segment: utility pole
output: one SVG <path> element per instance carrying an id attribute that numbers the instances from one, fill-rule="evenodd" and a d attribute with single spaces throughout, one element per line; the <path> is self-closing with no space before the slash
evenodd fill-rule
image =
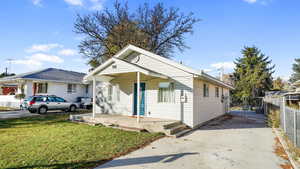
<path id="1" fill-rule="evenodd" d="M 8 71 L 7 74 L 8 72 L 11 73 L 11 66 L 13 59 L 7 59 L 8 65 L 9 63 L 8 67 Z"/>
<path id="2" fill-rule="evenodd" d="M 5 71 L 5 76 L 8 76 L 8 68 L 6 66 Z"/>

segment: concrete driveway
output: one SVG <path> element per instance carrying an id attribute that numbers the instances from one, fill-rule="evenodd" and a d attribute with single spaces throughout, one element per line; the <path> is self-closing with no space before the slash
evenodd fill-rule
<path id="1" fill-rule="evenodd" d="M 3 119 L 18 118 L 24 117 L 35 116 L 39 114 L 32 114 L 30 113 L 26 110 L 20 110 L 18 111 L 10 111 L 0 112 L 0 120 Z"/>
<path id="2" fill-rule="evenodd" d="M 133 152 L 127 155 L 113 160 L 97 168 L 111 168 L 130 169 L 134 168 L 155 169 L 180 168 L 189 169 L 275 169 L 281 169 L 280 165 L 285 163 L 286 161 L 279 157 L 274 153 L 275 137 L 271 128 L 266 128 L 264 124 L 264 116 L 249 112 L 244 113 L 238 112 L 233 112 L 233 115 L 218 121 L 214 121 L 203 127 L 185 136 L 178 139 L 172 138 L 164 138 L 152 143 L 144 148 Z"/>

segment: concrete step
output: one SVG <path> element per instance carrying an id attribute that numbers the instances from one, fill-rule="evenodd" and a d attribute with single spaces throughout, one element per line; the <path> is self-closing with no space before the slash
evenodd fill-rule
<path id="1" fill-rule="evenodd" d="M 165 129 L 169 129 L 182 124 L 182 122 L 180 121 L 176 121 L 178 122 L 172 122 L 174 123 L 167 124 L 162 127 Z"/>
<path id="2" fill-rule="evenodd" d="M 181 131 L 173 135 L 176 139 L 177 138 L 183 136 L 193 130 L 189 128 L 186 129 Z"/>
<path id="3" fill-rule="evenodd" d="M 172 135 L 173 135 L 188 128 L 185 124 L 181 124 L 176 126 L 175 126 L 169 129 L 167 129 L 167 134 Z"/>

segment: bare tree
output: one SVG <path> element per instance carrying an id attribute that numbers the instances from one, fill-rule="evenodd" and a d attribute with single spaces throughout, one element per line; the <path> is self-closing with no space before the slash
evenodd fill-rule
<path id="1" fill-rule="evenodd" d="M 179 13 L 179 9 L 173 8 L 166 9 L 161 2 L 152 7 L 147 4 L 141 6 L 134 12 L 130 13 L 127 3 L 122 4 L 116 1 L 114 5 L 114 9 L 112 10 L 107 9 L 83 16 L 78 15 L 75 24 L 75 32 L 85 36 L 84 40 L 79 44 L 80 52 L 89 59 L 89 63 L 92 67 L 96 67 L 104 61 L 111 57 L 128 44 L 132 44 L 166 57 L 170 57 L 176 48 L 182 51 L 187 47 L 185 44 L 185 34 L 193 32 L 193 25 L 200 20 L 195 18 L 194 18 L 192 13 L 185 15 L 183 13 Z"/>

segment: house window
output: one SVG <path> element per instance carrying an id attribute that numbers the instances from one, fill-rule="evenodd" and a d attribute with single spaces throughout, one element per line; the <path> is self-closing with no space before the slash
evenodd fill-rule
<path id="1" fill-rule="evenodd" d="M 168 85 L 161 85 L 159 86 L 158 95 L 158 102 L 161 103 L 167 103 L 165 102 L 173 103 L 175 102 L 174 85 L 174 83 L 165 83 Z"/>
<path id="2" fill-rule="evenodd" d="M 215 90 L 215 97 L 219 97 L 219 87 L 216 87 Z"/>
<path id="3" fill-rule="evenodd" d="M 116 85 L 116 92 L 117 96 L 115 97 L 117 97 L 117 101 L 120 101 L 120 86 L 118 85 Z"/>
<path id="4" fill-rule="evenodd" d="M 204 83 L 203 86 L 203 97 L 209 97 L 209 85 Z"/>
<path id="5" fill-rule="evenodd" d="M 108 84 L 107 89 L 107 100 L 110 101 L 120 101 L 120 93 L 119 84 L 111 85 L 113 84 Z"/>
<path id="6" fill-rule="evenodd" d="M 224 96 L 224 92 L 222 87 L 221 89 L 222 93 L 222 96 Z"/>
<path id="7" fill-rule="evenodd" d="M 48 84 L 46 83 L 37 83 L 37 93 L 47 93 L 48 89 Z"/>
<path id="8" fill-rule="evenodd" d="M 113 90 L 113 86 L 112 85 L 108 85 L 108 100 L 111 101 L 112 101 Z"/>
<path id="9" fill-rule="evenodd" d="M 75 84 L 68 84 L 67 88 L 67 92 L 70 93 L 76 93 L 76 91 L 77 85 Z"/>
<path id="10" fill-rule="evenodd" d="M 89 92 L 89 85 L 85 85 L 85 93 L 88 94 Z"/>

